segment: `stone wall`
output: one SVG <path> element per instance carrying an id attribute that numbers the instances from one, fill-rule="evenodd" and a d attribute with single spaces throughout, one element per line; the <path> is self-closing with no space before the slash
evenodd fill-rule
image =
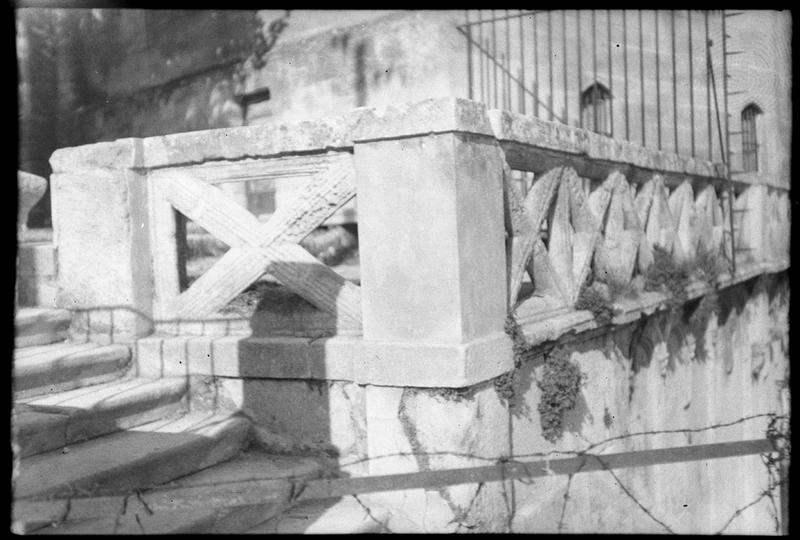
<path id="1" fill-rule="evenodd" d="M 788 313 L 789 287 L 786 274 L 759 277 L 721 292 L 721 311 L 702 326 L 686 323 L 687 311 L 678 311 L 670 323 L 659 314 L 600 333 L 592 332 L 562 340 L 554 346 L 563 347 L 585 375 L 577 406 L 565 416 L 565 435 L 556 445 L 544 439 L 537 410 L 541 397 L 542 357 L 522 365 L 516 382 L 514 402 L 510 410 L 513 454 L 523 454 L 578 450 L 607 439 L 620 438 L 596 447 L 596 452 L 607 453 L 762 438 L 769 420 L 764 416 L 738 423 L 739 419 L 771 413 L 788 414 L 781 402 L 781 385 L 788 378 Z M 514 530 L 530 532 L 624 532 L 665 533 L 667 529 L 645 513 L 633 498 L 676 533 L 712 533 L 721 529 L 736 510 L 757 499 L 768 478 L 759 455 L 615 470 L 618 480 L 604 471 L 540 479 L 531 485 L 515 484 L 516 506 Z M 726 529 L 727 533 L 749 534 L 774 532 L 774 511 L 766 498 L 750 508 Z M 705 427 L 728 423 L 732 426 L 702 431 Z M 678 430 L 674 433 L 653 433 L 666 430 Z"/>

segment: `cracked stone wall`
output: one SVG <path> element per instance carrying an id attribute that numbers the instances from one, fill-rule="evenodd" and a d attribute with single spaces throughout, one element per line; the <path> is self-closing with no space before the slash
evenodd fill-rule
<path id="1" fill-rule="evenodd" d="M 535 381 L 541 374 L 541 360 L 524 364 L 514 390 L 520 395 L 511 411 L 513 454 L 557 450 L 577 450 L 612 437 L 641 432 L 692 429 L 735 421 L 748 416 L 782 411 L 780 382 L 788 376 L 788 281 L 785 274 L 756 278 L 721 293 L 721 313 L 699 329 L 681 319 L 658 316 L 620 327 L 606 334 L 581 336 L 566 345 L 572 359 L 586 375 L 577 407 L 566 415 L 565 436 L 555 445 L 542 438 L 537 409 L 540 393 Z M 646 514 L 642 506 L 678 533 L 711 533 L 721 528 L 734 511 L 756 498 L 768 479 L 759 455 L 615 470 L 618 480 L 605 471 L 538 479 L 528 486 L 515 481 L 516 511 L 513 530 L 531 532 L 666 532 L 662 525 Z M 764 438 L 767 420 L 760 418 L 723 428 L 691 433 L 659 434 L 624 438 L 599 446 L 596 451 L 610 453 Z M 772 530 L 774 520 L 770 503 L 765 499 L 732 522 L 726 533 L 751 533 Z"/>
<path id="2" fill-rule="evenodd" d="M 538 460 L 547 452 L 560 451 L 560 458 L 598 443 L 592 452 L 613 453 L 764 438 L 767 421 L 764 417 L 741 420 L 766 413 L 786 413 L 787 391 L 780 388 L 788 373 L 788 277 L 783 273 L 754 278 L 721 292 L 719 312 L 699 327 L 688 323 L 694 304 L 678 315 L 657 314 L 608 330 L 600 329 L 562 338 L 560 344 L 585 375 L 577 406 L 566 414 L 564 436 L 554 444 L 543 438 L 538 411 L 543 358 L 530 359 L 520 367 L 514 383 L 515 396 L 509 403 L 500 398 L 492 381 L 464 389 L 432 389 L 362 385 L 348 382 L 251 379 L 225 379 L 223 385 L 231 397 L 258 425 L 285 437 L 276 439 L 278 446 L 288 440 L 292 451 L 333 457 L 345 475 L 380 475 L 492 465 L 504 456 L 521 456 L 521 460 Z M 647 532 L 709 533 L 719 530 L 738 508 L 746 507 L 766 486 L 766 470 L 759 455 L 631 468 L 535 478 L 531 481 L 490 482 L 362 494 L 358 500 L 380 516 L 381 526 L 395 532 Z M 730 533 L 756 533 L 774 530 L 774 509 L 766 498 L 742 512 L 725 530 Z"/>

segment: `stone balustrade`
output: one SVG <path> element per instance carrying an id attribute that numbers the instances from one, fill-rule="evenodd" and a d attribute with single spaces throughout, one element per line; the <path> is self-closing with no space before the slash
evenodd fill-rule
<path id="1" fill-rule="evenodd" d="M 730 223 L 734 224 L 736 272 L 721 275 L 721 285 L 789 267 L 789 192 L 768 183 L 735 182 L 729 191 L 722 166 L 640 147 L 575 128 L 497 110 L 464 99 L 439 99 L 381 109 L 357 109 L 338 118 L 284 125 L 260 125 L 110 142 L 58 150 L 52 157 L 53 221 L 58 252 L 60 305 L 68 308 L 123 307 L 111 316 L 119 339 L 134 339 L 167 329 L 208 334 L 221 308 L 266 272 L 348 330 L 349 336 L 329 338 L 320 356 L 309 355 L 308 363 L 324 363 L 326 369 L 293 365 L 291 374 L 276 361 L 259 376 L 331 378 L 398 386 L 467 386 L 496 377 L 513 367 L 510 341 L 503 331 L 507 314 L 515 313 L 526 334 L 536 341 L 556 338 L 564 332 L 597 327 L 590 313 L 573 309 L 590 272 L 629 285 L 652 264 L 655 244 L 667 249 L 678 260 L 692 260 L 700 247 L 725 260 L 731 260 Z M 297 246 L 300 240 L 357 195 L 361 284 L 349 282 Z M 282 176 L 303 178 L 309 182 L 294 204 L 280 209 L 264 224 L 223 194 L 219 184 Z M 182 268 L 180 215 L 189 218 L 230 247 L 221 260 L 187 288 Z M 620 303 L 616 323 L 662 306 L 664 295 L 646 292 L 638 300 Z M 95 322 L 100 333 L 111 321 Z M 733 217 L 726 198 L 733 192 Z M 700 285 L 689 296 L 704 294 Z"/>
<path id="2" fill-rule="evenodd" d="M 34 205 L 41 200 L 47 189 L 47 182 L 45 178 L 18 170 L 18 194 L 17 235 L 18 240 L 15 302 L 20 306 L 44 306 L 51 307 L 55 304 L 56 288 L 56 264 L 54 247 L 52 241 L 52 229 L 28 229 L 27 223 L 30 212 Z"/>
<path id="3" fill-rule="evenodd" d="M 47 187 L 47 179 L 22 171 L 17 171 L 18 181 L 19 200 L 17 220 L 17 232 L 19 241 L 23 240 L 23 236 L 27 233 L 27 222 L 29 214 L 34 205 L 41 199 L 45 192 Z"/>

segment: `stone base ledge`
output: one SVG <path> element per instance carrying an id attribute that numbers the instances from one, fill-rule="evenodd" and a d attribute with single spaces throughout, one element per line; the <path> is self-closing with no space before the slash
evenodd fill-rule
<path id="1" fill-rule="evenodd" d="M 518 319 L 518 322 L 528 343 L 533 346 L 541 345 L 549 341 L 556 341 L 566 334 L 578 334 L 599 328 L 604 325 L 598 324 L 589 310 L 563 312 L 548 318 L 536 319 L 531 317 Z M 635 299 L 625 299 L 615 302 L 614 306 L 618 313 L 612 319 L 612 325 L 623 325 L 637 320 L 643 316 L 648 316 L 658 311 L 667 309 L 667 296 L 659 292 L 645 292 Z M 760 263 L 755 263 L 739 269 L 735 277 L 726 274 L 719 276 L 719 291 L 762 275 L 783 272 L 790 267 L 789 262 L 771 261 Z M 705 295 L 713 289 L 703 282 L 695 282 L 687 287 L 687 302 Z"/>
<path id="2" fill-rule="evenodd" d="M 215 337 L 207 336 L 173 336 L 155 335 L 140 339 L 136 345 L 136 363 L 139 377 L 156 377 L 198 375 L 243 378 L 336 380 L 383 386 L 446 387 L 458 388 L 473 385 L 495 377 L 513 368 L 512 346 L 509 338 L 503 332 L 466 344 L 413 344 L 366 342 L 359 338 L 339 336 L 319 339 L 284 337 L 259 338 L 236 336 Z"/>
<path id="3" fill-rule="evenodd" d="M 363 342 L 363 354 L 357 364 L 355 382 L 367 384 L 386 386 L 441 387 L 459 388 L 468 386 L 491 379 L 512 369 L 514 365 L 511 340 L 505 333 L 500 332 L 466 344 L 415 344 L 384 342 Z"/>

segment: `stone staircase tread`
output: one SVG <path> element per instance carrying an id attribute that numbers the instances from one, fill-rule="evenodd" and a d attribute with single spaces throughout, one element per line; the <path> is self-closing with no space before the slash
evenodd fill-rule
<path id="1" fill-rule="evenodd" d="M 72 317 L 71 312 L 63 309 L 39 307 L 26 307 L 18 309 L 15 315 L 15 346 L 19 348 L 31 347 L 46 344 L 65 341 L 68 336 L 68 330 Z"/>
<path id="2" fill-rule="evenodd" d="M 167 488 L 195 488 L 202 493 L 205 488 L 227 482 L 241 482 L 251 480 L 276 480 L 276 486 L 274 490 L 265 489 L 263 500 L 257 504 L 211 506 L 207 504 L 192 508 L 169 511 L 157 511 L 151 514 L 141 508 L 141 502 L 131 498 L 128 504 L 126 515 L 65 523 L 57 527 L 50 526 L 39 530 L 36 534 L 141 534 L 234 533 L 243 532 L 285 510 L 291 490 L 289 486 L 279 482 L 290 478 L 305 478 L 318 477 L 322 469 L 321 464 L 313 458 L 266 454 L 261 452 L 242 452 L 236 457 L 203 470 L 172 481 L 161 486 Z M 145 502 L 149 497 L 145 491 L 142 495 Z"/>
<path id="3" fill-rule="evenodd" d="M 206 469 L 172 481 L 170 485 L 185 487 L 209 485 L 216 485 L 223 482 L 238 482 L 252 480 L 259 480 L 305 479 L 319 476 L 322 471 L 322 465 L 314 458 L 258 453 L 243 453 L 233 459 Z"/>
<path id="4" fill-rule="evenodd" d="M 346 497 L 339 499 L 331 499 L 304 501 L 257 525 L 245 531 L 244 534 L 357 534 L 389 532 L 386 526 L 389 516 L 387 509 L 370 505 L 370 514 L 352 497 Z"/>
<path id="5" fill-rule="evenodd" d="M 42 396 L 20 400 L 15 403 L 15 440 L 18 445 L 18 455 L 23 457 L 62 447 L 69 444 L 160 419 L 178 412 L 183 408 L 181 401 L 187 390 L 187 382 L 181 378 L 166 378 L 157 380 L 141 379 L 128 379 Z"/>
<path id="6" fill-rule="evenodd" d="M 131 357 L 130 349 L 125 345 L 116 344 L 108 345 L 65 343 L 14 350 L 14 388 L 18 398 L 29 397 L 32 393 L 58 392 L 90 384 L 103 382 L 120 377 Z"/>
<path id="7" fill-rule="evenodd" d="M 33 365 L 42 364 L 58 359 L 92 351 L 96 351 L 117 350 L 122 351 L 128 348 L 123 345 L 101 345 L 93 343 L 59 343 L 22 348 L 15 350 L 14 355 L 15 361 L 23 361 L 27 364 Z"/>
<path id="8" fill-rule="evenodd" d="M 144 395 L 157 395 L 170 394 L 185 390 L 187 383 L 185 378 L 174 377 L 170 378 L 156 379 L 134 378 L 117 380 L 107 383 L 75 389 L 48 395 L 31 397 L 17 401 L 28 406 L 35 411 L 66 414 L 70 415 L 79 414 L 83 411 L 100 411 L 114 408 L 131 400 Z"/>
<path id="9" fill-rule="evenodd" d="M 15 317 L 15 325 L 20 326 L 43 321 L 64 320 L 69 321 L 71 318 L 71 312 L 65 309 L 42 307 L 20 307 L 17 311 Z"/>
<path id="10" fill-rule="evenodd" d="M 250 427 L 249 420 L 239 416 L 206 412 L 192 412 L 180 417 L 155 421 L 112 434 L 103 436 L 70 446 L 67 452 L 58 450 L 22 459 L 15 489 L 15 498 L 23 498 L 77 494 L 91 494 L 98 488 L 123 491 L 136 488 L 145 489 L 211 466 L 232 457 L 239 452 Z"/>

